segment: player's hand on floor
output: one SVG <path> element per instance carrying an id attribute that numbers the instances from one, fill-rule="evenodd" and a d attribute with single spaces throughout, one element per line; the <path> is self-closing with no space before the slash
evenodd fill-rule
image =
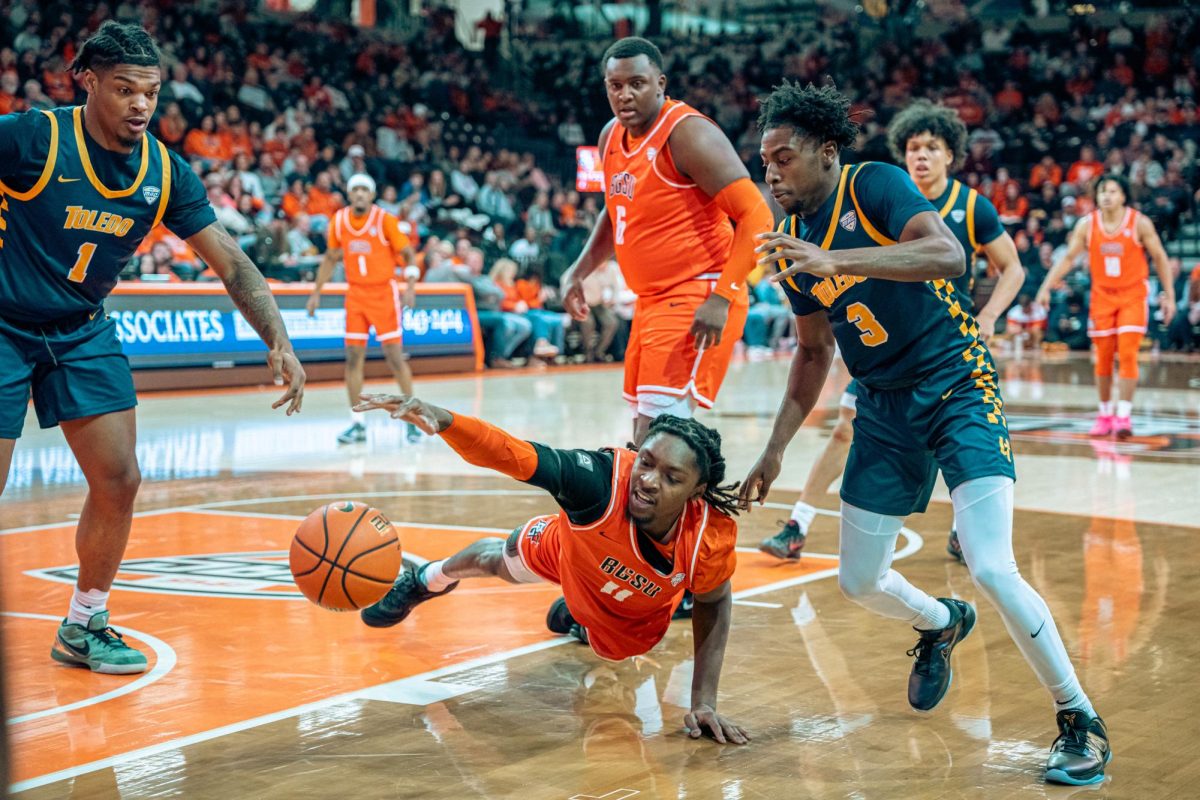
<path id="1" fill-rule="evenodd" d="M 268 355 L 268 364 L 273 374 L 274 384 L 279 385 L 288 384 L 288 388 L 282 397 L 272 404 L 272 410 L 287 404 L 286 415 L 291 415 L 301 410 L 306 380 L 306 374 L 300 362 L 292 351 L 271 350 Z"/>
<path id="2" fill-rule="evenodd" d="M 726 717 L 720 715 L 707 705 L 702 704 L 694 707 L 684 718 L 685 728 L 690 738 L 695 739 L 705 735 L 719 743 L 747 744 L 751 739 L 747 731 Z"/>
<path id="3" fill-rule="evenodd" d="M 789 266 L 770 277 L 771 281 L 778 282 L 799 273 L 806 273 L 822 278 L 837 275 L 836 267 L 828 252 L 817 246 L 796 237 L 780 232 L 763 232 L 756 237 L 760 243 L 755 250 L 759 255 L 758 264 L 767 268 L 775 266 L 780 259 L 789 262 Z"/>
<path id="4" fill-rule="evenodd" d="M 730 302 L 726 299 L 715 294 L 709 296 L 697 310 L 689 334 L 695 338 L 696 349 L 700 351 L 718 345 L 721 340 L 723 330 L 727 322 Z"/>
<path id="5" fill-rule="evenodd" d="M 765 450 L 746 476 L 742 483 L 739 494 L 739 501 L 742 508 L 747 510 L 751 503 L 757 502 L 761 505 L 765 500 L 772 484 L 781 471 L 781 458 Z"/>
<path id="6" fill-rule="evenodd" d="M 452 420 L 452 415 L 445 410 L 423 401 L 413 396 L 384 394 L 372 394 L 362 393 L 359 401 L 352 409 L 358 413 L 376 409 L 388 411 L 392 418 L 411 423 L 428 435 L 436 435 L 446 428 Z"/>

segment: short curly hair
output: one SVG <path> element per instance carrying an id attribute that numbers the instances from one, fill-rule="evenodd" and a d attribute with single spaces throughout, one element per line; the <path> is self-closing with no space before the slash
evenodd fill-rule
<path id="1" fill-rule="evenodd" d="M 967 129 L 957 113 L 952 109 L 923 99 L 915 102 L 897 114 L 888 126 L 887 135 L 888 146 L 896 160 L 903 163 L 908 142 L 911 138 L 927 133 L 942 140 L 949 149 L 955 164 L 960 164 L 966 156 Z"/>
<path id="2" fill-rule="evenodd" d="M 761 104 L 757 125 L 760 133 L 772 128 L 791 127 L 800 135 L 813 138 L 820 142 L 833 141 L 840 150 L 852 146 L 859 132 L 859 126 L 850 116 L 850 100 L 833 86 L 817 87 L 810 83 L 802 88 L 800 84 L 784 80 Z"/>

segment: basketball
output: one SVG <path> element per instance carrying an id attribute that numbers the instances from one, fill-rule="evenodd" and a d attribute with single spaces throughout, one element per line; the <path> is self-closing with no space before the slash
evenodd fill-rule
<path id="1" fill-rule="evenodd" d="M 340 501 L 316 509 L 300 524 L 290 548 L 289 563 L 296 585 L 308 600 L 328 610 L 349 611 L 371 605 L 385 595 L 399 574 L 402 562 L 402 552 L 397 531 L 382 512 L 362 502 Z"/>

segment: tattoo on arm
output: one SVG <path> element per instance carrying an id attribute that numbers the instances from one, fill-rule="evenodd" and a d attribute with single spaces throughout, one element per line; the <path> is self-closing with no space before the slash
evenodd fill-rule
<path id="1" fill-rule="evenodd" d="M 235 240 L 223 229 L 218 234 L 218 244 L 226 267 L 222 277 L 229 295 L 246 320 L 271 349 L 288 343 L 286 329 L 271 290 L 257 267 L 243 251 Z"/>

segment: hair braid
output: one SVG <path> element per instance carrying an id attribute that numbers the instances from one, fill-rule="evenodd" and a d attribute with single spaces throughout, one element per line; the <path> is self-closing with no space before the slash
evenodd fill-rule
<path id="1" fill-rule="evenodd" d="M 147 31 L 138 24 L 123 24 L 110 20 L 102 24 L 95 34 L 85 41 L 72 64 L 72 72 L 79 73 L 89 69 L 103 69 L 122 64 L 137 66 L 159 66 L 160 54 L 157 46 Z"/>
<path id="2" fill-rule="evenodd" d="M 660 415 L 651 421 L 647 435 L 662 433 L 670 434 L 684 441 L 695 454 L 702 481 L 707 485 L 702 498 L 718 510 L 728 515 L 735 516 L 739 513 L 739 499 L 736 492 L 741 482 L 721 485 L 725 477 L 726 463 L 721 451 L 721 437 L 719 432 L 692 419 L 666 415 Z"/>

